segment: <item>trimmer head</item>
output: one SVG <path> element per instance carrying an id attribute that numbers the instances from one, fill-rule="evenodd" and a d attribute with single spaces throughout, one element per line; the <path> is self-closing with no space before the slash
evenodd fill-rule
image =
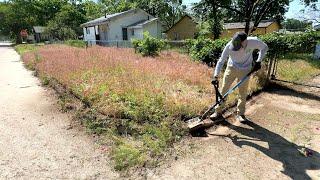
<path id="1" fill-rule="evenodd" d="M 198 117 L 191 119 L 187 121 L 187 125 L 189 129 L 190 132 L 198 130 L 198 129 L 203 128 L 203 124 L 204 124 L 202 120 Z"/>
<path id="2" fill-rule="evenodd" d="M 207 128 L 212 126 L 216 123 L 215 122 L 209 119 L 201 120 L 200 117 L 196 117 L 196 118 L 191 119 L 187 121 L 187 125 L 189 129 L 190 132 L 193 132 L 198 130 L 201 129 Z"/>

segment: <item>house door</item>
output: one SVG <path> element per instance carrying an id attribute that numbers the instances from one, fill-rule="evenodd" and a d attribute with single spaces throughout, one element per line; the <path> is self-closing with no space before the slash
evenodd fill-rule
<path id="1" fill-rule="evenodd" d="M 124 40 L 128 40 L 128 33 L 127 28 L 122 28 L 123 41 Z"/>
<path id="2" fill-rule="evenodd" d="M 100 35 L 99 30 L 99 26 L 95 26 L 95 38 L 98 42 L 100 40 L 100 36 L 99 33 Z"/>

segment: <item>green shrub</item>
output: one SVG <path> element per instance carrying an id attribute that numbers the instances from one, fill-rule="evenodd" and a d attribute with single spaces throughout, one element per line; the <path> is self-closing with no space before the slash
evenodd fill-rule
<path id="1" fill-rule="evenodd" d="M 144 162 L 145 157 L 143 155 L 140 150 L 132 145 L 127 143 L 122 143 L 124 144 L 120 144 L 117 149 L 114 149 L 112 153 L 112 158 L 114 159 L 115 163 L 115 169 L 120 171 L 132 167 L 140 165 L 141 166 Z"/>
<path id="2" fill-rule="evenodd" d="M 141 53 L 144 56 L 153 56 L 158 55 L 159 52 L 165 48 L 166 44 L 167 43 L 163 40 L 158 39 L 151 36 L 150 36 L 148 32 L 145 32 L 144 34 L 144 38 L 141 40 L 136 39 L 132 40 L 132 43 L 135 50 L 135 52 Z"/>
<path id="3" fill-rule="evenodd" d="M 317 32 L 307 32 L 309 33 L 297 34 L 288 34 L 284 35 L 284 34 L 275 33 L 267 34 L 259 37 L 264 41 L 264 42 L 268 44 L 269 50 L 268 52 L 269 56 L 282 56 L 289 53 L 313 53 L 316 45 L 318 43 L 316 42 L 320 40 L 320 34 Z"/>
<path id="4" fill-rule="evenodd" d="M 297 34 L 286 34 L 272 33 L 264 35 L 258 37 L 267 44 L 269 48 L 268 57 L 272 57 L 277 56 L 277 57 L 282 56 L 288 53 L 313 53 L 314 50 L 317 43 L 320 39 L 320 32 L 307 32 L 309 33 Z M 196 39 L 191 39 L 187 40 L 186 46 L 188 49 L 190 55 L 193 59 L 205 62 L 205 63 L 209 64 L 213 62 L 213 65 L 218 60 L 223 50 L 224 46 L 228 43 L 229 39 L 220 39 L 213 41 L 212 39 L 204 37 L 205 36 L 201 36 Z"/>
<path id="5" fill-rule="evenodd" d="M 187 40 L 187 45 L 186 45 L 189 51 L 190 56 L 195 60 L 198 60 L 204 62 L 209 65 L 215 64 L 222 52 L 224 47 L 227 43 L 229 39 L 219 39 L 215 41 L 209 38 L 207 38 L 203 36 L 200 36 L 196 39 L 191 39 Z"/>
<path id="6" fill-rule="evenodd" d="M 20 44 L 14 47 L 17 52 L 21 55 L 23 55 L 25 53 L 29 52 L 33 52 L 37 50 L 38 46 L 37 46 L 33 44 Z"/>
<path id="7" fill-rule="evenodd" d="M 169 148 L 167 147 L 173 143 L 171 143 L 169 142 L 174 140 L 172 131 L 170 130 L 169 125 L 165 122 L 161 123 L 159 128 L 153 125 L 145 125 L 145 131 L 142 137 L 143 143 L 149 148 L 151 153 L 151 157 L 154 156 L 158 156 L 164 153 L 166 148 Z"/>
<path id="8" fill-rule="evenodd" d="M 82 47 L 86 47 L 86 45 L 85 41 L 79 40 L 68 40 L 64 42 L 66 43 L 65 44 L 69 45 L 70 46 L 84 48 Z"/>

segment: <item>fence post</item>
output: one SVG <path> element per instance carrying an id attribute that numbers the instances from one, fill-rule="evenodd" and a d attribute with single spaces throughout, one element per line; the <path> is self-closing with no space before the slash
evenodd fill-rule
<path id="1" fill-rule="evenodd" d="M 267 75 L 267 79 L 270 80 L 271 70 L 272 72 L 272 67 L 274 59 L 273 57 L 271 58 L 269 58 L 268 67 Z"/>

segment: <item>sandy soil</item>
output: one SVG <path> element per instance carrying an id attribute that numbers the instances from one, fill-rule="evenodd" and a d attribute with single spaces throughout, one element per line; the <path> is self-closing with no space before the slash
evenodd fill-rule
<path id="1" fill-rule="evenodd" d="M 84 130 L 80 130 L 69 125 L 72 121 L 71 115 L 59 112 L 57 102 L 57 98 L 52 90 L 41 87 L 39 82 L 36 78 L 32 76 L 32 72 L 26 70 L 21 62 L 17 53 L 11 47 L 0 46 L 0 179 L 117 179 L 118 175 L 113 171 L 109 160 L 105 155 L 106 148 L 100 148 L 94 143 L 94 139 L 88 136 Z"/>
<path id="2" fill-rule="evenodd" d="M 209 179 L 273 179 L 299 179 L 303 180 L 312 179 L 320 179 L 320 88 L 299 87 L 298 90 L 294 90 L 274 88 L 251 99 L 247 104 L 247 116 L 251 121 L 245 124 L 238 123 L 233 116 L 226 119 L 227 121 L 218 126 L 207 130 L 203 137 L 192 137 L 190 146 L 195 147 L 191 153 L 187 151 L 167 164 L 162 166 L 155 171 L 149 171 L 147 174 L 148 179 Z M 308 147 L 312 153 L 312 157 L 305 157 L 300 151 L 303 147 Z M 320 86 L 320 75 L 312 81 Z"/>

